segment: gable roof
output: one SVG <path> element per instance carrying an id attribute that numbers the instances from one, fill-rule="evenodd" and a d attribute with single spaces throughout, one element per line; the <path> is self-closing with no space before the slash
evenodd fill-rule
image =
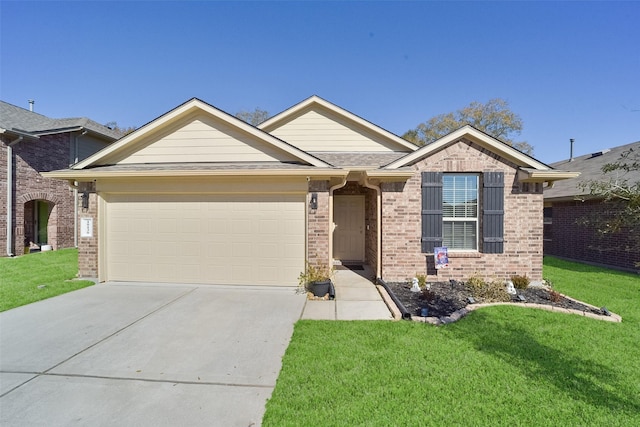
<path id="1" fill-rule="evenodd" d="M 297 118 L 310 111 L 327 112 L 343 121 L 352 127 L 364 130 L 384 141 L 396 151 L 405 152 L 411 152 L 417 150 L 417 146 L 390 132 L 344 109 L 323 99 L 316 95 L 314 95 L 276 115 L 257 126 L 266 132 L 272 133 Z"/>
<path id="2" fill-rule="evenodd" d="M 550 165 L 569 171 L 581 172 L 579 178 L 566 182 L 561 182 L 557 184 L 552 188 L 544 189 L 544 199 L 558 199 L 567 198 L 572 199 L 576 196 L 585 196 L 589 194 L 589 191 L 579 186 L 593 180 L 600 180 L 609 175 L 613 176 L 615 174 L 609 174 L 605 175 L 602 171 L 602 167 L 608 163 L 615 163 L 623 153 L 631 149 L 636 152 L 640 152 L 640 141 L 603 150 L 597 152 L 576 157 L 572 160 L 568 159 L 553 163 Z M 640 182 L 640 171 L 635 170 L 624 174 L 624 178 L 634 182 Z"/>
<path id="3" fill-rule="evenodd" d="M 469 140 L 519 166 L 518 177 L 521 182 L 550 182 L 576 177 L 578 173 L 555 170 L 551 167 L 501 141 L 469 125 L 465 125 L 459 129 L 401 158 L 386 165 L 381 169 L 392 170 L 402 168 L 415 163 L 445 148 L 449 145 L 463 139 Z"/>
<path id="4" fill-rule="evenodd" d="M 196 98 L 193 98 L 145 125 L 124 137 L 117 142 L 72 167 L 72 169 L 84 169 L 90 167 L 109 165 L 117 162 L 116 160 L 130 156 L 137 151 L 145 148 L 144 144 L 149 142 L 155 136 L 181 121 L 199 114 L 240 132 L 252 140 L 264 145 L 270 149 L 284 153 L 293 160 L 300 163 L 320 167 L 332 167 L 331 165 L 255 127 L 219 109 Z M 204 158 L 201 162 L 207 162 Z"/>
<path id="5" fill-rule="evenodd" d="M 0 100 L 0 128 L 36 138 L 40 136 L 52 134 L 70 132 L 80 130 L 88 130 L 104 137 L 110 140 L 115 140 L 121 137 L 121 134 L 86 117 L 76 118 L 72 118 L 54 119 L 8 103 Z"/>

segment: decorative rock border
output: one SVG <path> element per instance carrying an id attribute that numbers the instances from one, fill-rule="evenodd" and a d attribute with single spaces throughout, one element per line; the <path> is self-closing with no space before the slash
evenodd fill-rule
<path id="1" fill-rule="evenodd" d="M 412 315 L 410 320 L 418 322 L 440 325 L 453 323 L 464 317 L 469 313 L 478 309 L 492 306 L 507 305 L 528 308 L 538 309 L 582 316 L 604 321 L 618 323 L 622 322 L 622 317 L 610 311 L 610 316 L 604 315 L 599 315 L 589 312 L 572 309 L 567 309 L 550 305 L 544 304 L 505 302 L 495 302 L 493 303 L 470 304 L 465 307 L 458 310 L 448 316 L 436 317 L 424 317 Z M 376 285 L 377 288 L 387 306 L 391 312 L 395 320 L 402 320 L 402 314 L 399 309 L 390 296 L 384 286 Z M 559 295 L 567 299 L 597 310 L 602 310 L 597 307 L 562 294 Z"/>
<path id="2" fill-rule="evenodd" d="M 412 316 L 410 320 L 419 322 L 428 323 L 435 325 L 449 324 L 457 321 L 464 317 L 469 313 L 478 309 L 492 306 L 507 305 L 526 308 L 531 308 L 557 312 L 562 313 L 578 315 L 594 319 L 618 323 L 622 322 L 622 317 L 612 312 L 610 316 L 602 315 L 597 315 L 593 313 L 543 304 L 523 303 L 497 302 L 493 303 L 471 304 L 455 312 L 448 316 L 436 317 L 428 317 Z M 563 295 L 566 298 L 600 311 L 600 308 L 591 305 Z"/>

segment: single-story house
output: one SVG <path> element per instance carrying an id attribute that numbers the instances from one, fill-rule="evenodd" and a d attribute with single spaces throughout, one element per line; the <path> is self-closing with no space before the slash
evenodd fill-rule
<path id="1" fill-rule="evenodd" d="M 585 183 L 607 179 L 619 175 L 608 176 L 603 173 L 602 169 L 605 164 L 617 162 L 622 154 L 632 149 L 635 153 L 640 153 L 640 141 L 557 162 L 550 165 L 564 170 L 579 172 L 580 176 L 574 180 L 564 181 L 544 190 L 544 253 L 568 259 L 602 265 L 640 273 L 640 268 L 636 265 L 640 260 L 640 250 L 638 239 L 638 230 L 632 231 L 624 228 L 614 233 L 601 234 L 593 225 L 586 224 L 584 220 L 591 220 L 594 216 L 600 220 L 613 217 L 620 212 L 621 207 L 614 203 L 606 202 L 601 198 L 590 196 L 588 187 L 584 187 Z M 631 182 L 640 182 L 640 171 L 628 171 L 623 177 Z"/>
<path id="2" fill-rule="evenodd" d="M 424 147 L 418 147 L 376 125 L 315 95 L 254 127 L 198 99 L 193 98 L 69 169 L 52 172 L 46 176 L 79 183 L 80 191 L 88 195 L 88 203 L 81 215 L 80 276 L 96 276 L 102 281 L 144 281 L 231 284 L 295 285 L 307 259 L 311 264 L 368 263 L 380 278 L 391 281 L 404 280 L 419 273 L 428 274 L 429 280 L 463 279 L 475 274 L 504 278 L 514 274 L 528 275 L 533 280 L 542 280 L 543 239 L 542 234 L 543 185 L 577 175 L 557 170 L 468 125 Z M 436 271 L 433 267 L 434 247 L 448 246 L 450 267 Z"/>
<path id="3" fill-rule="evenodd" d="M 68 167 L 105 147 L 120 137 L 120 133 L 87 118 L 54 119 L 0 100 L 0 188 L 0 256 L 20 255 L 30 248 L 39 248 L 44 245 L 56 249 L 76 246 L 77 192 L 63 181 L 43 177 L 41 173 Z"/>

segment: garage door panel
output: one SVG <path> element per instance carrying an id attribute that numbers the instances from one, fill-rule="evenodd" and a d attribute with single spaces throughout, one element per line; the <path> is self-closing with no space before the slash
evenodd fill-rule
<path id="1" fill-rule="evenodd" d="M 118 280 L 235 284 L 297 285 L 297 276 L 304 266 L 304 196 L 279 195 L 247 196 L 182 196 L 156 195 L 146 196 L 108 195 L 106 207 L 107 216 L 105 237 L 107 280 Z"/>

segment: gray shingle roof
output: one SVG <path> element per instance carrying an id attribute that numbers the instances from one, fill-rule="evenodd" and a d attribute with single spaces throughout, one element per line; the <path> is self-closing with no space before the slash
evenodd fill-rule
<path id="1" fill-rule="evenodd" d="M 102 135 L 110 139 L 118 139 L 123 135 L 88 118 L 73 118 L 53 119 L 17 106 L 1 101 L 0 102 L 0 128 L 18 131 L 35 135 L 68 132 L 69 130 L 81 127 Z"/>
<path id="2" fill-rule="evenodd" d="M 237 170 L 306 170 L 313 171 L 319 169 L 315 166 L 290 163 L 271 162 L 249 163 L 232 163 L 234 162 L 224 163 L 192 162 L 188 163 L 166 163 L 124 164 L 97 166 L 93 168 L 86 168 L 110 172 L 141 171 L 196 171 Z"/>
<path id="3" fill-rule="evenodd" d="M 371 168 L 378 168 L 407 155 L 409 153 L 401 152 L 385 152 L 381 153 L 377 152 L 362 153 L 354 152 L 310 152 L 308 153 L 336 167 L 352 167 L 359 166 Z"/>
<path id="4" fill-rule="evenodd" d="M 608 163 L 613 163 L 617 161 L 622 153 L 632 148 L 636 152 L 640 153 L 640 141 L 625 145 L 620 146 L 594 153 L 576 157 L 571 162 L 569 159 L 550 164 L 553 168 L 566 171 L 574 171 L 581 172 L 581 175 L 577 178 L 566 180 L 556 182 L 553 188 L 545 188 L 544 193 L 544 199 L 565 198 L 588 194 L 588 192 L 580 188 L 580 184 L 593 180 L 599 180 L 606 176 L 602 173 L 602 167 Z M 632 171 L 625 175 L 625 178 L 633 182 L 640 181 L 640 171 Z"/>

